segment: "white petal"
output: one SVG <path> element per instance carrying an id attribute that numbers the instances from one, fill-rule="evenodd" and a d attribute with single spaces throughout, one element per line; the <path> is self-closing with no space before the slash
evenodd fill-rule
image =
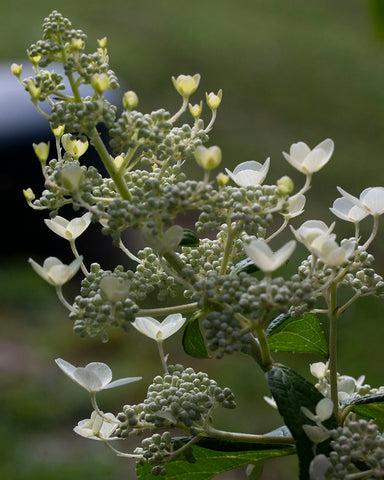
<path id="1" fill-rule="evenodd" d="M 76 367 L 70 363 L 60 358 L 56 359 L 55 360 L 56 363 L 62 371 L 72 379 L 74 379 L 74 373 L 77 367 Z"/>
<path id="2" fill-rule="evenodd" d="M 357 198 L 347 192 L 340 187 L 337 187 L 337 189 L 341 194 L 343 197 L 347 198 L 350 202 L 359 207 L 362 209 L 366 209 L 365 208 L 362 202 Z"/>
<path id="3" fill-rule="evenodd" d="M 132 383 L 138 381 L 142 379 L 142 377 L 124 377 L 126 378 L 122 378 L 109 383 L 102 388 L 103 390 L 113 388 L 130 383 Z"/>
<path id="4" fill-rule="evenodd" d="M 327 398 L 324 398 L 320 400 L 316 406 L 316 413 L 319 417 L 321 422 L 322 422 L 330 418 L 333 412 L 333 403 L 331 399 Z"/>
<path id="5" fill-rule="evenodd" d="M 244 245 L 244 249 L 248 257 L 252 260 L 255 265 L 263 271 L 268 272 L 272 271 L 274 257 L 271 249 L 265 241 L 260 239 L 256 239 L 247 244 Z"/>
<path id="6" fill-rule="evenodd" d="M 161 330 L 160 323 L 155 319 L 151 317 L 136 317 L 135 321 L 131 323 L 138 331 L 147 336 L 157 341 L 157 333 Z"/>
<path id="7" fill-rule="evenodd" d="M 328 138 L 316 146 L 315 149 L 322 149 L 324 152 L 326 157 L 328 157 L 327 160 L 330 158 L 333 153 L 334 149 L 334 144 L 333 140 Z"/>
<path id="8" fill-rule="evenodd" d="M 375 187 L 369 188 L 364 190 L 360 195 L 360 199 L 363 204 L 366 208 L 371 214 L 380 214 L 384 213 L 384 187 Z"/>
<path id="9" fill-rule="evenodd" d="M 112 378 L 112 371 L 109 366 L 103 363 L 99 362 L 92 362 L 88 364 L 87 364 L 85 368 L 87 370 L 94 373 L 99 379 L 102 385 L 103 386 L 111 382 Z"/>
<path id="10" fill-rule="evenodd" d="M 186 320 L 181 314 L 171 314 L 166 317 L 161 324 L 162 338 L 163 340 L 169 337 L 178 331 L 184 324 Z"/>
<path id="11" fill-rule="evenodd" d="M 328 431 L 324 427 L 308 425 L 303 425 L 303 429 L 308 437 L 316 444 L 320 443 L 327 439 L 330 435 Z"/>
<path id="12" fill-rule="evenodd" d="M 301 163 L 307 156 L 310 152 L 311 151 L 307 144 L 303 142 L 299 142 L 292 144 L 290 148 L 290 156 L 295 158 L 296 159 Z"/>
<path id="13" fill-rule="evenodd" d="M 88 368 L 78 367 L 75 371 L 73 376 L 74 380 L 87 390 L 90 392 L 96 392 L 102 389 L 103 384 L 101 380 L 96 373 L 87 369 Z"/>
<path id="14" fill-rule="evenodd" d="M 296 244 L 295 240 L 291 240 L 278 250 L 274 253 L 275 259 L 274 264 L 276 269 L 278 268 L 286 262 L 293 252 L 296 246 Z"/>
<path id="15" fill-rule="evenodd" d="M 86 229 L 89 225 L 91 221 L 91 216 L 93 215 L 89 212 L 88 212 L 81 217 L 77 218 L 71 220 L 68 225 L 67 230 L 71 235 L 71 238 L 74 239 L 78 238 Z"/>

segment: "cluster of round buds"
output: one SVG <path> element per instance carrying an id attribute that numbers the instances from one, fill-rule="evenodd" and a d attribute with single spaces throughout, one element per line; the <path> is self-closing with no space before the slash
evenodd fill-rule
<path id="1" fill-rule="evenodd" d="M 74 202 L 73 198 L 71 198 L 71 194 L 75 192 L 85 200 L 89 200 L 89 196 L 93 189 L 99 187 L 104 182 L 97 169 L 91 166 L 90 167 L 80 166 L 79 161 L 70 159 L 61 161 L 53 159 L 45 166 L 45 173 L 48 180 L 46 183 L 46 188 L 42 193 L 39 199 L 34 200 L 33 205 L 38 208 L 45 208 L 51 210 L 51 216 L 55 216 L 57 212 L 63 205 Z"/>
<path id="2" fill-rule="evenodd" d="M 116 107 L 112 105 L 104 99 L 100 101 L 91 97 L 85 97 L 80 103 L 59 101 L 54 104 L 51 111 L 50 121 L 54 129 L 61 125 L 65 125 L 65 132 L 71 132 L 90 133 L 93 128 L 102 121 L 108 128 L 112 125 L 115 119 Z"/>
<path id="3" fill-rule="evenodd" d="M 272 214 L 273 211 L 285 212 L 285 198 L 279 194 L 277 186 L 259 186 L 239 187 L 227 187 L 219 190 L 215 196 L 214 200 L 205 204 L 196 226 L 199 233 L 205 233 L 214 229 L 219 229 L 221 224 L 226 223 L 230 220 L 233 229 L 239 232 L 244 232 L 249 235 L 255 235 L 259 237 L 265 236 L 266 229 L 273 219 Z M 232 213 L 228 219 L 228 212 Z"/>
<path id="4" fill-rule="evenodd" d="M 44 101 L 48 96 L 53 95 L 60 90 L 63 90 L 65 87 L 62 81 L 62 76 L 54 72 L 50 72 L 45 70 L 41 70 L 33 77 L 29 77 L 23 80 L 23 84 L 26 90 L 30 93 L 32 100 L 37 101 Z"/>
<path id="5" fill-rule="evenodd" d="M 359 292 L 363 295 L 375 295 L 380 298 L 384 298 L 384 282 L 383 277 L 377 274 L 373 268 L 361 268 L 355 272 L 347 274 L 343 280 L 341 284 L 350 287 L 357 292 Z"/>
<path id="6" fill-rule="evenodd" d="M 108 335 L 107 330 L 111 327 L 120 327 L 126 332 L 129 328 L 130 324 L 134 319 L 139 308 L 135 302 L 135 292 L 150 291 L 154 288 L 150 285 L 148 286 L 139 279 L 135 278 L 133 271 L 124 271 L 122 266 L 116 267 L 114 271 L 103 271 L 98 264 L 93 264 L 89 275 L 82 281 L 80 294 L 75 299 L 70 317 L 74 322 L 74 331 L 84 337 L 101 335 L 102 341 L 108 341 Z"/>
<path id="7" fill-rule="evenodd" d="M 324 455 L 319 455 L 313 460 L 311 468 L 312 471 L 311 478 L 319 478 L 318 471 L 322 468 L 324 480 L 338 479 L 343 480 L 350 477 L 354 479 L 353 473 L 362 474 L 361 478 L 379 479 L 384 478 L 384 439 L 382 435 L 378 430 L 378 426 L 371 421 L 361 419 L 357 421 L 351 421 L 345 426 L 331 431 L 331 441 L 330 443 L 331 451 L 328 457 Z M 365 470 L 367 475 L 362 475 Z"/>
<path id="8" fill-rule="evenodd" d="M 124 435 L 124 431 L 133 425 L 139 427 L 150 424 L 157 428 L 180 426 L 191 428 L 192 434 L 195 427 L 201 426 L 207 416 L 216 408 L 220 406 L 231 409 L 236 407 L 232 391 L 228 388 L 222 388 L 204 372 L 196 372 L 191 368 L 185 368 L 181 365 L 168 366 L 168 372 L 161 376 L 155 377 L 152 384 L 148 387 L 147 397 L 139 407 L 141 411 L 137 412 L 134 407 L 126 406 L 118 417 L 121 422 L 119 434 Z"/>
<path id="9" fill-rule="evenodd" d="M 214 270 L 209 273 L 207 277 L 194 284 L 194 294 L 192 299 L 198 302 L 199 308 L 209 307 L 209 305 L 219 303 L 226 306 L 225 312 L 216 309 L 208 314 L 202 325 L 206 330 L 206 337 L 210 342 L 210 349 L 218 352 L 217 356 L 222 357 L 223 353 L 230 353 L 235 350 L 246 348 L 250 337 L 241 334 L 245 330 L 249 332 L 252 326 L 251 321 L 258 322 L 264 309 L 286 312 L 294 307 L 296 316 L 302 314 L 310 310 L 314 303 L 311 282 L 306 279 L 302 280 L 298 275 L 294 275 L 290 280 L 285 280 L 281 277 L 274 278 L 271 282 L 270 295 L 267 295 L 265 282 L 249 274 L 242 272 L 237 275 L 220 275 Z M 240 322 L 235 314 L 240 314 L 249 320 Z"/>
<path id="10" fill-rule="evenodd" d="M 137 447 L 134 452 L 137 455 L 142 455 L 137 464 L 143 465 L 147 463 L 152 466 L 151 474 L 155 476 L 159 475 L 164 476 L 166 475 L 166 465 L 172 458 L 172 456 L 176 454 L 179 459 L 178 450 L 182 448 L 184 444 L 182 439 L 174 439 L 169 432 L 165 432 L 162 434 L 155 434 L 143 440 L 140 447 Z M 182 454 L 183 458 L 187 461 L 193 463 L 195 460 L 191 447 L 183 449 Z"/>

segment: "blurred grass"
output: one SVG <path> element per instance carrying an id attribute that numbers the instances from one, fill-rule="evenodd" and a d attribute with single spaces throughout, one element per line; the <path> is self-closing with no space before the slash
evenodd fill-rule
<path id="1" fill-rule="evenodd" d="M 172 111 L 178 108 L 178 98 L 169 79 L 173 75 L 201 72 L 201 88 L 192 100 L 197 102 L 205 91 L 225 91 L 211 142 L 221 146 L 227 168 L 249 158 L 261 161 L 271 155 L 272 167 L 268 178 L 272 182 L 284 174 L 291 175 L 299 187 L 303 179 L 282 159 L 281 150 L 287 150 L 292 142 L 302 140 L 313 146 L 329 136 L 335 140 L 336 150 L 332 161 L 314 177 L 314 185 L 310 193 L 307 217 L 298 219 L 319 218 L 329 222 L 332 218 L 328 208 L 337 196 L 335 186 L 339 185 L 356 195 L 365 187 L 383 184 L 384 64 L 384 45 L 376 39 L 368 3 L 357 0 L 322 1 L 294 0 L 185 1 L 119 0 L 84 2 L 67 1 L 62 5 L 45 0 L 11 2 L 3 0 L 0 5 L 0 60 L 7 63 L 24 59 L 26 46 L 40 38 L 42 19 L 55 7 L 71 19 L 75 28 L 83 28 L 88 34 L 90 44 L 95 45 L 97 38 L 108 37 L 111 64 L 124 85 L 138 93 L 142 110 L 146 111 L 164 106 Z M 0 275 L 1 315 L 0 385 L 1 389 L 0 477 L 12 480 L 75 479 L 90 475 L 95 479 L 133 478 L 132 468 L 123 459 L 117 459 L 95 442 L 84 441 L 70 432 L 73 423 L 89 415 L 88 396 L 58 372 L 52 361 L 59 356 L 80 364 L 95 360 L 111 364 L 115 376 L 143 375 L 143 381 L 102 395 L 101 402 L 109 409 L 118 411 L 122 394 L 126 403 L 139 402 L 155 368 L 156 353 L 151 342 L 140 339 L 140 348 L 133 348 L 138 337 L 133 331 L 128 338 L 114 335 L 108 344 L 102 345 L 97 341 L 82 341 L 72 333 L 71 326 L 52 289 L 37 278 L 26 263 L 17 263 L 17 259 L 5 263 Z M 267 431 L 279 425 L 279 416 L 260 400 L 267 393 L 262 375 L 246 357 L 235 356 L 212 362 L 192 362 L 194 366 L 206 370 L 222 385 L 231 385 L 238 399 L 239 409 L 227 418 L 224 411 L 217 420 L 224 428 L 251 431 Z M 369 299 L 357 302 L 340 323 L 340 372 L 356 376 L 366 372 L 368 382 L 377 385 L 384 383 L 379 359 L 382 352 L 382 303 Z M 271 462 L 262 479 L 296 477 L 293 458 Z M 191 363 L 179 350 L 175 338 L 167 346 L 171 353 L 171 361 Z M 282 355 L 281 359 L 309 376 L 300 356 Z M 373 250 L 379 261 L 378 272 L 383 271 L 384 249 L 381 232 Z M 351 235 L 349 226 L 339 223 L 339 234 Z M 49 236 L 40 240 L 48 247 Z M 26 208 L 26 215 L 34 215 Z"/>

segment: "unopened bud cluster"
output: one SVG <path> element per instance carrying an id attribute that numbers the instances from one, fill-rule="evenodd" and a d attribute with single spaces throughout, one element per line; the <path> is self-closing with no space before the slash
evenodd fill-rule
<path id="1" fill-rule="evenodd" d="M 384 439 L 376 424 L 371 421 L 361 419 L 357 421 L 351 421 L 345 426 L 331 431 L 331 451 L 328 457 L 321 455 L 320 458 L 315 457 L 315 461 L 323 463 L 325 472 L 324 476 L 324 480 L 338 479 L 343 480 L 350 474 L 366 471 L 369 476 L 360 477 L 363 478 L 379 479 L 384 478 Z M 311 479 L 318 478 L 315 470 Z"/>
<path id="2" fill-rule="evenodd" d="M 194 427 L 201 427 L 207 416 L 212 413 L 214 409 L 221 406 L 232 410 L 236 406 L 232 391 L 227 387 L 223 389 L 204 372 L 196 372 L 191 368 L 185 368 L 180 365 L 168 366 L 168 372 L 162 376 L 155 377 L 147 392 L 147 396 L 143 404 L 136 406 L 142 410 L 138 415 L 134 407 L 126 405 L 118 417 L 121 423 L 117 434 L 124 437 L 132 425 L 139 427 L 146 424 L 151 424 L 158 428 L 173 426 Z"/>

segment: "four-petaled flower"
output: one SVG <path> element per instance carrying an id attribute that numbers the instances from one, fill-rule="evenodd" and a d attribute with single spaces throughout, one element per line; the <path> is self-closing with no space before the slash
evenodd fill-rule
<path id="1" fill-rule="evenodd" d="M 261 185 L 265 178 L 268 172 L 270 163 L 270 158 L 267 158 L 264 164 L 262 164 L 256 161 L 249 161 L 241 163 L 235 167 L 234 171 L 232 172 L 226 168 L 227 173 L 236 184 L 242 187 L 254 186 Z"/>
<path id="2" fill-rule="evenodd" d="M 118 428 L 119 423 L 115 416 L 111 413 L 105 413 L 102 415 L 106 418 L 102 418 L 96 411 L 93 411 L 90 419 L 86 419 L 79 421 L 77 426 L 73 430 L 78 434 L 86 438 L 97 440 L 111 440 L 118 439 L 118 437 L 111 437 L 112 433 Z M 107 418 L 110 421 L 106 421 Z"/>
<path id="3" fill-rule="evenodd" d="M 184 324 L 186 320 L 182 315 L 178 313 L 169 315 L 161 322 L 151 317 L 136 317 L 135 321 L 132 324 L 138 331 L 151 338 L 159 342 L 160 342 L 169 337 L 178 331 Z"/>
<path id="4" fill-rule="evenodd" d="M 352 203 L 357 206 L 364 210 L 369 214 L 375 216 L 380 215 L 384 213 L 384 187 L 373 187 L 365 189 L 360 195 L 359 199 L 350 194 L 339 187 L 337 187 L 339 192 L 347 199 Z"/>
<path id="5" fill-rule="evenodd" d="M 329 228 L 324 222 L 316 220 L 309 220 L 305 222 L 296 230 L 291 226 L 291 229 L 295 236 L 298 241 L 302 243 L 310 250 L 313 242 L 317 237 L 325 235 L 329 236 L 331 238 L 335 238 L 335 234 L 331 234 L 335 224 L 333 222 Z"/>
<path id="6" fill-rule="evenodd" d="M 55 360 L 56 363 L 63 372 L 73 380 L 91 393 L 94 393 L 103 390 L 112 388 L 140 380 L 143 377 L 126 377 L 112 382 L 112 371 L 106 364 L 99 362 L 93 362 L 88 364 L 84 367 L 77 367 L 60 358 Z"/>
<path id="7" fill-rule="evenodd" d="M 35 272 L 39 275 L 45 280 L 52 285 L 56 287 L 60 287 L 70 280 L 77 272 L 81 265 L 83 257 L 81 256 L 72 261 L 69 265 L 64 264 L 58 259 L 55 257 L 48 257 L 44 262 L 42 267 L 35 261 L 31 258 L 28 260 Z"/>
<path id="8" fill-rule="evenodd" d="M 89 211 L 82 216 L 71 220 L 70 221 L 58 215 L 52 219 L 45 219 L 45 224 L 55 233 L 65 239 L 70 240 L 74 240 L 80 236 L 87 228 L 90 224 L 92 215 Z"/>
<path id="9" fill-rule="evenodd" d="M 310 250 L 317 256 L 325 263 L 330 266 L 336 266 L 341 265 L 345 262 L 351 257 L 355 250 L 356 246 L 356 242 L 352 240 L 346 240 L 339 246 L 333 237 L 329 235 L 320 235 L 312 242 Z"/>
<path id="10" fill-rule="evenodd" d="M 333 214 L 342 219 L 356 224 L 370 214 L 365 208 L 362 208 L 354 203 L 348 198 L 344 197 L 340 197 L 335 200 L 332 207 L 330 209 Z"/>
<path id="11" fill-rule="evenodd" d="M 248 244 L 244 244 L 244 248 L 247 255 L 259 269 L 266 273 L 270 273 L 278 268 L 288 260 L 296 246 L 296 242 L 292 240 L 286 243 L 285 245 L 275 252 L 274 253 L 264 239 L 255 239 Z"/>
<path id="12" fill-rule="evenodd" d="M 291 145 L 289 154 L 283 152 L 285 159 L 295 168 L 306 175 L 310 175 L 318 171 L 329 161 L 334 149 L 334 142 L 330 139 L 326 139 L 311 150 L 304 142 L 295 143 Z"/>

